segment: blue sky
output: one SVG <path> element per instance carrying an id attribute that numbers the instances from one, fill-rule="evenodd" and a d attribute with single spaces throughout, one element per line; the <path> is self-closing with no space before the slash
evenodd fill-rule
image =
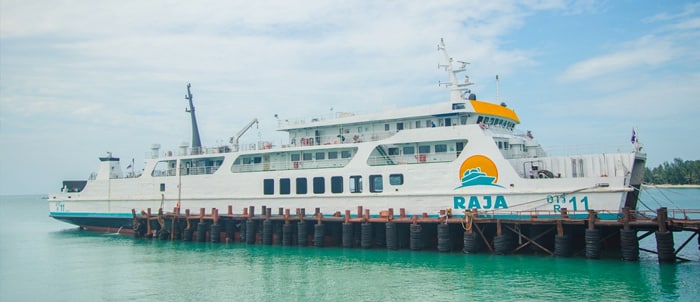
<path id="1" fill-rule="evenodd" d="M 444 37 L 451 56 L 471 63 L 469 73 L 478 99 L 496 102 L 495 74 L 500 76 L 500 99 L 520 115 L 519 130 L 532 130 L 536 138 L 552 153 L 582 150 L 591 152 L 630 151 L 630 135 L 634 127 L 653 167 L 676 158 L 699 160 L 700 67 L 700 4 L 696 1 L 349 1 L 98 1 L 28 1 L 0 0 L 0 194 L 42 194 L 58 190 L 63 179 L 85 179 L 97 168 L 98 158 L 108 151 L 128 162 L 133 159 L 139 169 L 152 143 L 162 144 L 162 150 L 175 150 L 180 143 L 191 141 L 185 95 L 187 82 L 191 82 L 203 145 L 214 146 L 225 142 L 253 118 L 260 119 L 260 127 L 245 134 L 243 142 L 265 137 L 278 145 L 282 136 L 274 133 L 276 113 L 283 118 L 310 117 L 338 112 L 370 112 L 447 100 L 449 93 L 437 83 L 447 79 L 436 67 L 441 58 L 435 46 Z"/>

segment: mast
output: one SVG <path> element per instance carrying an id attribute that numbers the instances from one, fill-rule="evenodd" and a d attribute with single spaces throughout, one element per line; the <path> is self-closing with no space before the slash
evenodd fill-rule
<path id="1" fill-rule="evenodd" d="M 191 146 L 193 155 L 201 154 L 201 142 L 198 129 L 195 113 L 195 109 L 193 103 L 192 95 L 190 91 L 191 84 L 189 82 L 187 85 L 187 94 L 185 97 L 189 102 L 189 110 L 187 107 L 185 111 L 191 113 L 192 131 L 192 142 Z"/>
<path id="2" fill-rule="evenodd" d="M 466 71 L 466 66 L 469 62 L 457 61 L 460 65 L 456 69 L 453 65 L 453 59 L 448 55 L 443 38 L 438 46 L 438 51 L 442 52 L 444 56 L 445 64 L 439 64 L 438 67 L 443 68 L 449 74 L 449 83 L 439 83 L 440 85 L 444 85 L 451 90 L 451 102 L 460 102 L 468 98 L 476 100 L 476 98 L 467 87 L 474 84 L 469 81 L 469 76 L 465 76 L 464 81 L 460 83 L 457 76 L 460 73 Z"/>

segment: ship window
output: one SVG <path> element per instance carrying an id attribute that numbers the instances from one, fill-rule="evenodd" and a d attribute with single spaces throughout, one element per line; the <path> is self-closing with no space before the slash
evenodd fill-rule
<path id="1" fill-rule="evenodd" d="M 164 176 L 175 176 L 176 174 L 176 161 L 174 160 L 170 160 L 166 161 L 161 161 L 157 162 L 152 172 L 151 171 L 151 175 L 155 177 Z"/>
<path id="2" fill-rule="evenodd" d="M 165 183 L 160 183 L 160 192 L 165 192 Z"/>
<path id="3" fill-rule="evenodd" d="M 321 160 L 325 159 L 325 153 L 323 152 L 317 152 L 315 156 L 316 160 Z"/>
<path id="4" fill-rule="evenodd" d="M 350 176 L 349 181 L 349 189 L 351 193 L 361 193 L 362 191 L 362 176 Z"/>
<path id="5" fill-rule="evenodd" d="M 415 128 L 421 128 L 421 123 L 420 121 L 416 121 L 415 124 Z"/>
<path id="6" fill-rule="evenodd" d="M 300 161 L 300 154 L 296 153 L 290 155 L 291 157 L 291 161 Z"/>
<path id="7" fill-rule="evenodd" d="M 462 115 L 461 117 L 460 115 L 460 124 L 462 125 L 466 125 L 467 123 L 467 117 L 466 115 Z"/>
<path id="8" fill-rule="evenodd" d="M 313 154 L 311 153 L 303 153 L 302 156 L 303 156 L 303 160 L 306 161 L 312 160 L 313 156 Z"/>
<path id="9" fill-rule="evenodd" d="M 503 143 L 500 141 L 498 141 L 498 147 L 499 149 L 503 149 Z"/>
<path id="10" fill-rule="evenodd" d="M 341 154 L 341 158 L 350 158 L 351 156 L 351 152 L 349 151 L 342 151 Z"/>
<path id="11" fill-rule="evenodd" d="M 445 126 L 452 126 L 452 122 L 451 118 L 446 118 L 445 121 Z"/>
<path id="12" fill-rule="evenodd" d="M 369 176 L 370 182 L 370 192 L 377 193 L 382 192 L 383 190 L 383 182 L 382 175 L 371 175 Z"/>
<path id="13" fill-rule="evenodd" d="M 505 150 L 508 150 L 509 148 L 509 143 L 508 142 L 504 142 L 504 145 L 503 146 Z"/>
<path id="14" fill-rule="evenodd" d="M 307 179 L 305 178 L 296 178 L 296 194 L 307 194 Z"/>
<path id="15" fill-rule="evenodd" d="M 447 145 L 445 144 L 436 144 L 435 147 L 435 152 L 438 153 L 443 153 L 447 152 Z"/>
<path id="16" fill-rule="evenodd" d="M 431 147 L 430 145 L 421 145 L 423 146 L 419 146 L 418 153 L 421 154 L 426 154 L 430 153 Z"/>
<path id="17" fill-rule="evenodd" d="M 465 103 L 455 103 L 453 104 L 452 105 L 452 109 L 455 110 L 464 109 L 466 108 Z"/>
<path id="18" fill-rule="evenodd" d="M 342 193 L 343 191 L 343 178 L 340 176 L 335 176 L 331 177 L 331 192 L 334 193 Z"/>
<path id="19" fill-rule="evenodd" d="M 477 124 L 478 124 L 482 122 L 483 122 L 483 116 L 479 116 L 477 120 Z"/>
<path id="20" fill-rule="evenodd" d="M 390 147 L 392 148 L 388 148 L 388 154 L 391 155 L 399 155 L 399 148 L 395 147 Z"/>
<path id="21" fill-rule="evenodd" d="M 325 181 L 324 177 L 314 177 L 313 180 L 313 190 L 314 194 L 321 194 L 325 193 Z"/>
<path id="22" fill-rule="evenodd" d="M 328 159 L 337 159 L 338 157 L 338 152 L 336 151 L 331 151 L 329 152 L 328 153 Z"/>
<path id="23" fill-rule="evenodd" d="M 390 129 L 390 125 L 389 124 L 385 124 L 385 131 L 389 131 Z"/>
<path id="24" fill-rule="evenodd" d="M 427 128 L 434 127 L 435 127 L 435 124 L 431 121 L 433 120 L 426 120 L 426 126 Z"/>
<path id="25" fill-rule="evenodd" d="M 279 180 L 280 186 L 280 194 L 285 195 L 289 195 L 291 192 L 291 183 L 289 178 L 283 178 Z"/>
<path id="26" fill-rule="evenodd" d="M 402 122 L 400 122 L 396 124 L 396 128 L 397 132 L 404 129 L 404 123 Z"/>
<path id="27" fill-rule="evenodd" d="M 262 158 L 258 156 L 259 157 L 254 157 L 253 160 L 254 163 L 257 164 L 261 163 L 262 162 Z"/>
<path id="28" fill-rule="evenodd" d="M 403 154 L 406 155 L 410 155 L 415 154 L 415 147 L 413 146 L 407 146 L 403 147 Z"/>
<path id="29" fill-rule="evenodd" d="M 403 175 L 404 174 L 390 174 L 389 178 L 391 186 L 392 185 L 403 185 L 404 180 Z"/>
<path id="30" fill-rule="evenodd" d="M 267 195 L 273 195 L 274 193 L 274 179 L 264 179 L 264 183 L 263 181 L 264 187 L 264 194 Z"/>

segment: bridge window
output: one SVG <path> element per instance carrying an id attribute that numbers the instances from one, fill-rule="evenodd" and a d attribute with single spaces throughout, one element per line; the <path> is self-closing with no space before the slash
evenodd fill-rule
<path id="1" fill-rule="evenodd" d="M 290 179 L 288 178 L 282 178 L 279 180 L 280 184 L 280 194 L 283 195 L 289 195 L 291 192 L 291 186 Z"/>
<path id="2" fill-rule="evenodd" d="M 383 191 L 383 180 L 382 175 L 370 175 L 369 179 L 370 181 L 370 192 L 377 193 L 379 193 Z"/>
<path id="3" fill-rule="evenodd" d="M 410 155 L 415 154 L 415 147 L 413 146 L 407 146 L 403 147 L 403 154 L 406 155 Z"/>
<path id="4" fill-rule="evenodd" d="M 307 179 L 305 178 L 296 178 L 296 194 L 307 194 Z"/>
<path id="5" fill-rule="evenodd" d="M 274 179 L 264 179 L 263 183 L 264 187 L 264 194 L 267 195 L 273 195 L 274 193 Z"/>
<path id="6" fill-rule="evenodd" d="M 325 181 L 324 177 L 314 177 L 313 180 L 313 190 L 314 194 L 321 194 L 325 193 Z"/>
<path id="7" fill-rule="evenodd" d="M 442 153 L 447 152 L 447 145 L 445 144 L 436 144 L 435 147 L 435 152 L 438 153 Z"/>
<path id="8" fill-rule="evenodd" d="M 390 185 L 403 185 L 404 181 L 403 174 L 390 174 L 389 179 L 390 181 Z"/>
<path id="9" fill-rule="evenodd" d="M 336 151 L 331 151 L 329 152 L 328 153 L 328 159 L 337 159 L 338 157 L 338 152 Z"/>
<path id="10" fill-rule="evenodd" d="M 340 176 L 335 176 L 331 177 L 331 192 L 334 193 L 342 193 L 343 191 L 343 178 Z"/>
<path id="11" fill-rule="evenodd" d="M 325 158 L 325 152 L 317 152 L 316 155 L 316 160 L 324 160 Z"/>
<path id="12" fill-rule="evenodd" d="M 419 146 L 418 153 L 421 154 L 427 154 L 431 152 L 431 146 L 429 145 L 421 145 L 423 146 Z"/>
<path id="13" fill-rule="evenodd" d="M 350 176 L 349 181 L 349 189 L 351 193 L 361 193 L 362 191 L 362 176 Z"/>

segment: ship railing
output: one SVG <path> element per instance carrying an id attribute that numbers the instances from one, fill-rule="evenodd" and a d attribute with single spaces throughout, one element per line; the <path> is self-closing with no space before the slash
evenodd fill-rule
<path id="1" fill-rule="evenodd" d="M 532 209 L 530 210 L 510 211 L 505 210 L 478 210 L 478 219 L 510 219 L 515 220 L 544 219 L 558 219 L 575 218 L 580 219 L 588 216 L 590 212 L 581 210 L 575 211 L 571 210 L 567 210 L 565 214 L 561 211 Z M 622 213 L 616 211 L 602 210 L 596 210 L 596 213 L 599 219 L 610 220 L 618 219 L 622 217 Z"/>
<path id="2" fill-rule="evenodd" d="M 668 218 L 672 219 L 683 220 L 700 220 L 700 209 L 676 209 L 668 208 L 667 211 Z M 654 210 L 638 210 L 634 212 L 640 216 L 651 219 L 655 218 L 657 216 L 657 212 Z"/>
<path id="3" fill-rule="evenodd" d="M 602 145 L 598 144 L 588 144 L 586 145 L 565 145 L 551 146 L 546 149 L 548 156 L 570 156 L 594 154 L 600 154 L 607 153 L 605 154 L 616 153 L 629 153 L 633 151 L 633 146 L 629 144 Z"/>

